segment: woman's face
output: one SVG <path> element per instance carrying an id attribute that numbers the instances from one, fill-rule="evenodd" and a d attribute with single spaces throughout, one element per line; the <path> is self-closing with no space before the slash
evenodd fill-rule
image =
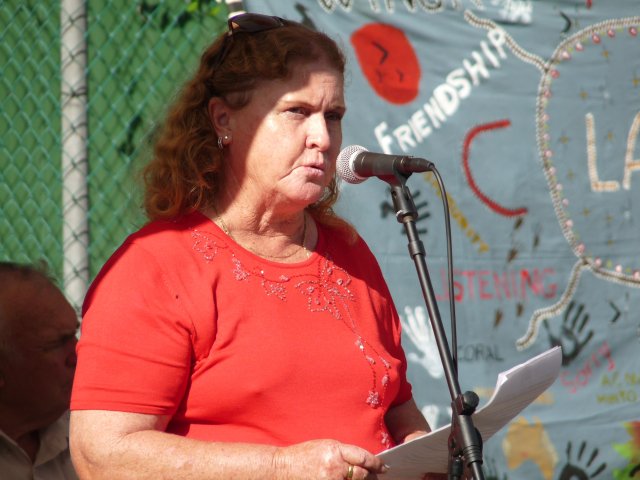
<path id="1" fill-rule="evenodd" d="M 342 75 L 323 61 L 309 64 L 300 64 L 293 67 L 292 79 L 261 82 L 253 93 L 250 103 L 242 109 L 229 112 L 229 124 L 232 141 L 229 147 L 229 164 L 240 185 L 241 194 L 249 195 L 256 201 L 291 210 L 303 208 L 319 199 L 334 175 L 336 158 L 342 141 L 341 120 L 345 112 Z"/>

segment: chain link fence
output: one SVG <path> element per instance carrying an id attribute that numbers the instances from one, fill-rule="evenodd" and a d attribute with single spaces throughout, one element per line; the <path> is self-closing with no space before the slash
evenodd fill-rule
<path id="1" fill-rule="evenodd" d="M 22 262 L 45 262 L 78 308 L 87 283 L 126 236 L 143 222 L 138 173 L 146 153 L 146 140 L 179 87 L 195 68 L 203 48 L 225 28 L 229 7 L 214 0 L 148 0 L 134 1 L 120 0 L 84 1 L 0 0 L 0 210 L 0 259 Z"/>

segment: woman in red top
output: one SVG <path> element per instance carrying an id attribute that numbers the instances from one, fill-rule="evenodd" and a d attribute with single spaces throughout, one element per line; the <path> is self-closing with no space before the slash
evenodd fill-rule
<path id="1" fill-rule="evenodd" d="M 407 378 L 398 316 L 375 258 L 357 233 L 331 210 L 337 198 L 335 161 L 342 139 L 344 57 L 332 39 L 292 21 L 246 13 L 229 20 L 229 30 L 204 52 L 198 71 L 172 107 L 155 144 L 154 157 L 146 169 L 145 205 L 150 222 L 124 242 L 103 268 L 86 297 L 72 402 L 71 439 L 74 462 L 81 478 L 280 479 L 371 479 L 387 469 L 374 454 L 428 431 L 428 425 L 414 403 Z"/>

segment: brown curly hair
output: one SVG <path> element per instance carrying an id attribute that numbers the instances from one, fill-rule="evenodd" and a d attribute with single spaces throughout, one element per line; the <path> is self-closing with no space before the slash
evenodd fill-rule
<path id="1" fill-rule="evenodd" d="M 233 108 L 239 109 L 248 104 L 258 82 L 266 80 L 288 79 L 292 76 L 296 65 L 324 59 L 344 77 L 345 57 L 335 41 L 325 34 L 308 28 L 296 22 L 285 20 L 283 27 L 252 33 L 235 33 L 231 36 L 222 35 L 203 52 L 197 72 L 182 88 L 177 100 L 170 108 L 163 124 L 157 133 L 152 158 L 143 171 L 145 187 L 144 206 L 149 219 L 169 219 L 194 210 L 212 207 L 224 177 L 222 165 L 222 152 L 217 146 L 217 135 L 208 113 L 208 101 L 215 96 L 222 97 Z M 307 209 L 315 219 L 325 224 L 337 226 L 345 223 L 332 210 L 339 194 L 335 175 L 321 198 Z M 229 41 L 233 42 L 221 64 L 219 55 Z"/>

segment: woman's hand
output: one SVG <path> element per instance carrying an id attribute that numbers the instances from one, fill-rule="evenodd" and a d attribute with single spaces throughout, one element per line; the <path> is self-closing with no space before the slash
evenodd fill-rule
<path id="1" fill-rule="evenodd" d="M 274 456 L 274 470 L 282 473 L 282 480 L 302 480 L 306 479 L 323 480 L 361 480 L 365 479 L 372 480 L 377 478 L 377 474 L 385 472 L 387 468 L 379 458 L 367 451 L 359 447 L 342 443 L 332 440 L 315 440 L 280 448 Z"/>

